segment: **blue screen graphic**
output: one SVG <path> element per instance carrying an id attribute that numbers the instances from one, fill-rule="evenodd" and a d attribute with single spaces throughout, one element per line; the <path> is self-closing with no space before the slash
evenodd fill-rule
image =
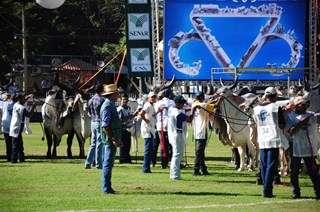
<path id="1" fill-rule="evenodd" d="M 305 56 L 305 29 L 307 9 L 307 0 L 165 0 L 164 34 L 164 77 L 168 80 L 174 76 L 179 80 L 204 80 L 217 79 L 232 80 L 234 75 L 234 68 L 239 68 L 239 80 L 288 80 L 288 73 L 291 81 L 304 78 Z"/>

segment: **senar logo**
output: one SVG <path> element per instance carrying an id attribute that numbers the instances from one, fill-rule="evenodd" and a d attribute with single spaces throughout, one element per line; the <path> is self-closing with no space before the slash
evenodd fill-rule
<path id="1" fill-rule="evenodd" d="M 132 22 L 137 28 L 141 28 L 142 27 L 144 23 L 146 23 L 148 19 L 147 15 L 141 15 L 140 17 L 135 15 L 131 15 L 130 18 L 130 22 Z"/>

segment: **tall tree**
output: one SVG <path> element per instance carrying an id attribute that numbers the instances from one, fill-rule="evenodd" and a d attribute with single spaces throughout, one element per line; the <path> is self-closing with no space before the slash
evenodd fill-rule
<path id="1" fill-rule="evenodd" d="M 35 3 L 35 1 L 27 0 L 0 0 L 0 52 L 1 56 L 0 61 L 0 72 L 4 73 L 10 71 L 10 65 L 22 58 L 21 8 L 22 2 L 25 2 L 26 8 L 25 13 L 27 30 L 28 58 L 31 63 L 35 62 L 38 55 L 48 54 L 63 55 L 88 55 L 94 57 L 106 57 L 110 52 L 102 49 L 110 48 L 110 42 L 117 46 L 123 34 L 124 23 L 124 0 L 119 1 L 111 0 L 67 0 L 59 9 L 50 10 L 43 8 Z"/>

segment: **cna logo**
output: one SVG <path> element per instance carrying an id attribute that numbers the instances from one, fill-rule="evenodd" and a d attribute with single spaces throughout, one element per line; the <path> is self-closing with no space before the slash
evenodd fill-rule
<path id="1" fill-rule="evenodd" d="M 128 16 L 128 34 L 129 40 L 149 40 L 150 38 L 150 28 L 149 14 L 147 13 L 129 13 Z"/>
<path id="2" fill-rule="evenodd" d="M 144 61 L 145 59 L 149 54 L 149 49 L 143 49 L 142 51 L 136 50 L 138 49 L 133 49 L 132 52 L 133 56 L 135 57 L 137 61 Z"/>
<path id="3" fill-rule="evenodd" d="M 141 28 L 145 22 L 146 23 L 148 20 L 148 16 L 146 15 L 137 16 L 135 15 L 131 15 L 130 18 L 130 22 L 132 22 L 137 28 Z"/>
<path id="4" fill-rule="evenodd" d="M 151 66 L 150 53 L 150 49 L 148 48 L 132 48 L 131 50 L 130 48 L 131 60 L 131 71 L 134 72 L 151 72 Z"/>
<path id="5" fill-rule="evenodd" d="M 253 3 L 257 1 L 258 0 L 232 0 L 233 2 L 238 3 L 245 3 L 249 2 Z"/>

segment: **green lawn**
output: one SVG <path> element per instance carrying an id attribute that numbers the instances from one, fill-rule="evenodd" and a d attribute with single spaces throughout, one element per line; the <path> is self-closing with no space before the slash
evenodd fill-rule
<path id="1" fill-rule="evenodd" d="M 65 159 L 66 153 L 66 142 L 64 138 L 58 149 L 59 159 L 55 160 L 44 159 L 46 152 L 46 143 L 41 140 L 40 124 L 32 124 L 34 135 L 24 136 L 24 143 L 27 160 L 24 164 L 11 164 L 2 159 L 0 161 L 0 211 L 118 211 L 128 210 L 139 211 L 226 211 L 320 211 L 320 201 L 313 200 L 314 195 L 311 181 L 303 174 L 300 181 L 303 199 L 299 200 L 290 199 L 291 191 L 289 184 L 289 178 L 283 178 L 284 185 L 275 187 L 276 198 L 270 199 L 265 199 L 260 196 L 261 188 L 255 184 L 255 173 L 249 172 L 239 172 L 235 171 L 229 161 L 230 151 L 228 147 L 223 146 L 212 136 L 206 153 L 208 157 L 207 163 L 211 176 L 192 177 L 193 152 L 194 143 L 188 140 L 187 155 L 187 161 L 190 166 L 182 170 L 182 181 L 169 181 L 169 170 L 160 168 L 158 163 L 152 170 L 153 174 L 141 174 L 141 160 L 131 165 L 115 164 L 113 175 L 113 187 L 117 191 L 117 195 L 105 195 L 100 192 L 100 171 L 96 169 L 84 169 L 84 160 L 78 159 Z M 0 155 L 4 155 L 4 142 L 0 139 Z M 74 156 L 79 154 L 76 141 L 73 147 Z M 142 156 L 143 144 L 140 140 L 138 155 Z"/>

